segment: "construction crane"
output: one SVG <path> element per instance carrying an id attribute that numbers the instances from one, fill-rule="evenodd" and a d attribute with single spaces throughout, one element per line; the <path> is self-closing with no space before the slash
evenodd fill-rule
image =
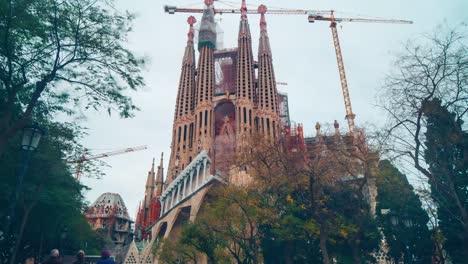
<path id="1" fill-rule="evenodd" d="M 69 163 L 77 163 L 75 178 L 76 181 L 79 181 L 81 174 L 82 162 L 102 158 L 132 152 L 147 149 L 147 145 L 141 145 L 143 146 L 132 147 L 118 150 L 89 156 L 87 156 L 87 149 L 85 149 L 85 153 L 78 159 L 77 160 L 69 161 Z"/>
<path id="2" fill-rule="evenodd" d="M 314 23 L 316 20 L 321 21 L 329 21 L 331 22 L 330 26 L 335 50 L 340 78 L 346 113 L 345 117 L 347 121 L 350 134 L 353 134 L 355 126 L 354 122 L 355 116 L 352 110 L 351 98 L 350 97 L 348 85 L 346 77 L 342 54 L 338 34 L 336 27 L 337 23 L 342 22 L 356 22 L 379 23 L 387 23 L 408 24 L 412 24 L 412 21 L 403 20 L 381 19 L 350 18 L 336 18 L 332 9 L 327 17 L 321 14 L 317 14 L 309 13 L 308 19 L 310 23 Z"/>
<path id="3" fill-rule="evenodd" d="M 331 12 L 327 10 L 304 10 L 296 9 L 298 10 L 290 9 L 275 9 L 267 11 L 269 14 L 292 15 L 307 15 L 312 13 L 317 14 L 321 14 L 326 15 Z M 164 11 L 169 14 L 182 13 L 203 13 L 204 9 L 196 8 L 179 8 L 175 6 L 165 5 L 164 7 Z M 214 14 L 240 14 L 242 10 L 238 9 L 220 9 L 214 8 Z M 259 14 L 258 10 L 251 10 L 247 9 L 247 14 Z M 213 2 L 213 0 L 205 0 L 205 5 L 211 5 Z"/>
<path id="4" fill-rule="evenodd" d="M 355 127 L 354 123 L 355 115 L 352 110 L 351 102 L 342 55 L 338 34 L 336 27 L 337 23 L 344 22 L 356 22 L 379 23 L 410 24 L 414 22 L 406 20 L 382 19 L 358 18 L 350 18 L 334 17 L 334 10 L 313 10 L 291 9 L 277 9 L 275 10 L 268 10 L 268 14 L 287 15 L 308 15 L 308 19 L 310 23 L 317 21 L 330 21 L 332 34 L 336 55 L 339 72 L 342 91 L 344 99 L 347 120 L 350 134 L 352 135 Z M 204 9 L 196 8 L 178 8 L 174 6 L 170 6 L 166 5 L 164 8 L 165 12 L 170 14 L 181 13 L 203 13 Z M 240 9 L 214 9 L 215 14 L 240 14 Z M 265 6 L 261 5 L 257 10 L 247 10 L 248 14 L 263 14 L 267 11 Z M 213 0 L 205 0 L 205 4 L 209 5 L 213 4 Z"/>

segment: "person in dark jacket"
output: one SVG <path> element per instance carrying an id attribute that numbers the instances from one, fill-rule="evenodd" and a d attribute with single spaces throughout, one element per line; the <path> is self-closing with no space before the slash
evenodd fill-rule
<path id="1" fill-rule="evenodd" d="M 52 249 L 50 254 L 50 258 L 43 264 L 63 264 L 60 259 L 59 249 Z"/>
<path id="2" fill-rule="evenodd" d="M 82 250 L 78 251 L 78 252 L 76 256 L 76 261 L 72 263 L 75 264 L 84 264 L 85 262 L 85 252 Z"/>
<path id="3" fill-rule="evenodd" d="M 109 250 L 105 249 L 101 252 L 101 259 L 97 261 L 97 264 L 115 264 L 114 260 L 111 257 L 110 259 L 111 254 L 110 254 Z"/>

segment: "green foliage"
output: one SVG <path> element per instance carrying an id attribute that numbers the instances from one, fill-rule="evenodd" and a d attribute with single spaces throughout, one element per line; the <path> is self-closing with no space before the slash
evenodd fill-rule
<path id="1" fill-rule="evenodd" d="M 396 70 L 387 78 L 382 97 L 382 106 L 388 113 L 389 123 L 386 127 L 383 137 L 386 147 L 394 157 L 410 164 L 425 178 L 431 187 L 427 194 L 432 213 L 438 211 L 434 217 L 446 231 L 442 230 L 443 236 L 452 237 L 445 242 L 446 250 L 457 259 L 468 259 L 466 255 L 458 257 L 468 246 L 467 178 L 466 143 L 466 133 L 461 130 L 462 121 L 466 121 L 468 88 L 468 50 L 466 29 L 462 26 L 452 29 L 443 24 L 431 33 L 408 42 L 405 52 L 396 60 Z"/>
<path id="2" fill-rule="evenodd" d="M 109 113 L 116 111 L 123 117 L 131 117 L 137 108 L 127 94 L 127 90 L 136 90 L 144 84 L 140 71 L 143 60 L 134 56 L 125 46 L 127 35 L 131 28 L 132 15 L 118 12 L 112 6 L 113 1 L 99 0 L 35 0 L 31 1 L 19 0 L 9 0 L 0 2 L 0 111 L 2 115 L 0 121 L 0 156 L 5 150 L 6 142 L 26 124 L 37 107 L 51 115 L 59 113 L 73 114 L 76 107 L 99 109 L 105 108 Z"/>
<path id="3" fill-rule="evenodd" d="M 158 254 L 158 259 L 161 263 L 168 264 L 191 263 L 196 263 L 197 257 L 197 252 L 195 248 L 180 242 L 181 241 L 172 241 L 167 239 L 163 239 L 161 248 Z"/>
<path id="4" fill-rule="evenodd" d="M 379 172 L 377 176 L 376 181 L 378 192 L 377 200 L 378 204 L 377 211 L 379 221 L 389 247 L 389 254 L 395 261 L 399 261 L 405 255 L 405 261 L 409 261 L 407 255 L 408 251 L 417 259 L 422 263 L 430 263 L 434 250 L 434 244 L 431 238 L 431 234 L 427 225 L 429 218 L 426 212 L 422 207 L 422 204 L 419 198 L 414 192 L 405 175 L 403 174 L 387 160 L 384 160 L 379 163 Z M 404 225 L 403 218 L 411 219 L 413 226 L 407 227 Z M 392 215 L 398 216 L 399 220 L 396 226 L 392 225 L 391 220 Z M 388 213 L 382 215 L 381 209 L 389 209 Z"/>
<path id="5" fill-rule="evenodd" d="M 427 119 L 426 144 L 428 146 L 424 153 L 424 157 L 429 166 L 429 169 L 433 176 L 429 181 L 431 188 L 431 196 L 437 204 L 437 212 L 440 228 L 446 240 L 444 246 L 454 263 L 461 263 L 468 259 L 468 217 L 467 213 L 468 203 L 468 133 L 462 130 L 462 120 L 458 118 L 455 114 L 449 112 L 439 99 L 435 99 L 425 101 L 422 107 L 424 115 Z"/>
<path id="6" fill-rule="evenodd" d="M 320 242 L 323 240 L 325 247 L 329 249 L 329 259 L 336 259 L 344 263 L 363 263 L 373 260 L 370 254 L 376 250 L 381 239 L 376 222 L 369 212 L 369 207 L 362 194 L 363 181 L 332 181 L 323 174 L 319 174 L 312 171 L 322 164 L 303 164 L 301 155 L 285 153 L 280 146 L 268 144 L 264 146 L 257 145 L 248 151 L 249 155 L 239 155 L 239 169 L 248 164 L 248 172 L 252 181 L 247 185 L 238 186 L 234 184 L 213 186 L 198 213 L 195 223 L 190 223 L 185 226 L 179 238 L 171 242 L 181 244 L 167 246 L 170 252 L 159 253 L 160 257 L 184 259 L 185 253 L 174 249 L 178 247 L 195 249 L 200 255 L 207 257 L 210 263 L 226 263 L 226 259 L 239 263 L 318 263 L 323 261 Z M 330 165 L 340 163 L 335 160 L 327 159 L 327 164 L 322 168 L 330 174 Z"/>
<path id="7" fill-rule="evenodd" d="M 41 119 L 37 116 L 41 127 L 46 128 L 48 132 L 46 136 L 42 138 L 37 150 L 31 154 L 31 158 L 16 208 L 16 220 L 13 224 L 12 229 L 13 238 L 17 237 L 21 230 L 21 222 L 25 220 L 24 233 L 21 238 L 21 242 L 17 256 L 22 256 L 31 251 L 36 254 L 42 254 L 53 248 L 61 248 L 64 253 L 74 254 L 79 249 L 84 249 L 90 252 L 97 252 L 102 246 L 103 241 L 100 235 L 93 231 L 85 219 L 82 213 L 85 207 L 84 198 L 81 193 L 86 187 L 80 184 L 74 180 L 72 167 L 65 160 L 76 151 L 77 141 L 80 136 L 80 128 L 72 124 L 49 122 Z M 17 177 L 19 166 L 23 161 L 23 157 L 20 152 L 18 135 L 12 140 L 5 155 L 0 160 L 0 182 L 2 190 L 0 197 L 0 212 L 2 227 L 5 227 L 5 223 L 14 190 L 17 183 Z M 3 236 L 1 243 L 3 255 L 15 244 Z"/>

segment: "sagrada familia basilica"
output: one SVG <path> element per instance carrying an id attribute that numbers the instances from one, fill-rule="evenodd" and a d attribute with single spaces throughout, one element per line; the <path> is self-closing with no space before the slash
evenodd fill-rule
<path id="1" fill-rule="evenodd" d="M 230 163 L 236 152 L 254 134 L 273 142 L 286 141 L 290 148 L 307 148 L 316 145 L 318 140 L 304 138 L 301 125 L 292 126 L 289 120 L 287 96 L 278 92 L 265 15 L 267 10 L 263 5 L 259 7 L 260 19 L 260 35 L 258 39 L 258 52 L 255 58 L 252 46 L 252 40 L 245 1 L 242 1 L 237 47 L 229 49 L 218 49 L 214 7 L 212 0 L 205 0 L 206 5 L 200 23 L 197 44 L 194 40 L 194 26 L 196 19 L 192 16 L 188 18 L 189 27 L 186 46 L 184 52 L 176 101 L 168 168 L 164 172 L 162 155 L 158 168 L 153 163 L 147 177 L 144 198 L 140 206 L 135 223 L 135 236 L 140 242 L 132 242 L 123 263 L 158 263 L 155 251 L 162 238 L 174 238 L 181 230 L 182 224 L 195 219 L 213 183 L 240 184 L 249 177 L 247 173 L 231 170 Z M 369 187 L 369 198 L 371 204 L 375 199 L 375 191 Z M 195 57 L 195 47 L 199 50 L 198 61 Z M 320 125 L 316 124 L 317 137 L 320 133 Z M 338 132 L 338 123 L 334 125 Z"/>

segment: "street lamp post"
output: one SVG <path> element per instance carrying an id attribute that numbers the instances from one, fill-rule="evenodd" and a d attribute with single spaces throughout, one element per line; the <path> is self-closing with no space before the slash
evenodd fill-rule
<path id="1" fill-rule="evenodd" d="M 413 227 L 413 222 L 409 215 L 405 213 L 400 217 L 399 215 L 392 213 L 390 216 L 390 220 L 391 224 L 395 227 L 399 226 L 400 221 L 400 219 L 403 224 L 404 227 L 408 229 Z M 405 246 L 406 251 L 405 262 L 405 263 L 409 263 L 412 264 L 413 262 L 413 257 L 410 251 L 409 241 L 408 240 Z"/>
<path id="2" fill-rule="evenodd" d="M 27 171 L 29 164 L 31 154 L 37 147 L 41 139 L 45 132 L 36 125 L 32 126 L 28 126 L 23 129 L 23 135 L 21 145 L 22 161 L 18 176 L 17 184 L 15 190 L 13 194 L 13 198 L 10 203 L 9 213 L 7 217 L 7 221 L 5 229 L 5 235 L 9 235 L 12 223 L 14 221 L 16 210 L 16 205 L 22 188 L 24 177 Z"/>

